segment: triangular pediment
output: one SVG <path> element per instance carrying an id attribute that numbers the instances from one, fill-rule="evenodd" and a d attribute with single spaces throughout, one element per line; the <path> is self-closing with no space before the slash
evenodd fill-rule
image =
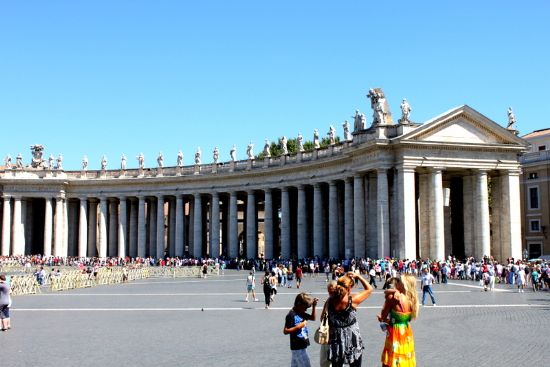
<path id="1" fill-rule="evenodd" d="M 487 144 L 491 145 L 495 144 L 516 145 L 526 146 L 527 142 L 517 136 L 509 130 L 504 128 L 468 106 L 464 105 L 451 110 L 428 121 L 418 128 L 398 138 L 401 141 L 410 141 L 440 143 L 457 144 Z"/>

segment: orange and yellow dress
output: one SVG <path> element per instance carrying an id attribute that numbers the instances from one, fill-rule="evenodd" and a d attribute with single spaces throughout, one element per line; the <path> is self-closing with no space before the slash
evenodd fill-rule
<path id="1" fill-rule="evenodd" d="M 415 367 L 416 365 L 414 342 L 414 339 L 410 322 L 412 318 L 412 312 L 400 312 L 391 308 L 390 313 L 389 324 L 387 328 L 387 334 L 384 347 L 381 358 L 381 361 L 384 366 L 395 367 Z"/>

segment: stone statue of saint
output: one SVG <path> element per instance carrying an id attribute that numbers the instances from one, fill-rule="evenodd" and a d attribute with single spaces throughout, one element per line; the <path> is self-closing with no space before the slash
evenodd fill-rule
<path id="1" fill-rule="evenodd" d="M 122 171 L 125 171 L 126 169 L 126 165 L 127 159 L 125 155 L 126 154 L 122 154 L 121 158 L 120 167 Z"/>
<path id="2" fill-rule="evenodd" d="M 144 168 L 144 155 L 145 154 L 141 153 L 136 157 L 138 161 L 138 165 L 139 169 L 143 170 Z"/>
<path id="3" fill-rule="evenodd" d="M 50 154 L 50 155 L 48 159 L 48 168 L 52 170 L 54 169 L 54 158 L 53 154 Z"/>
<path id="4" fill-rule="evenodd" d="M 101 170 L 104 171 L 106 170 L 107 166 L 107 159 L 105 155 L 103 155 L 100 163 L 101 165 Z"/>
<path id="5" fill-rule="evenodd" d="M 298 147 L 298 151 L 300 152 L 304 152 L 305 150 L 304 148 L 303 137 L 300 131 L 297 137 Z"/>
<path id="6" fill-rule="evenodd" d="M 254 144 L 251 142 L 250 142 L 247 147 L 246 153 L 249 160 L 253 160 L 254 159 L 254 155 L 253 150 Z"/>
<path id="7" fill-rule="evenodd" d="M 36 168 L 43 167 L 44 165 L 44 161 L 42 158 L 44 147 L 41 145 L 33 145 L 29 148 L 31 148 L 32 156 L 31 167 Z"/>
<path id="8" fill-rule="evenodd" d="M 5 168 L 8 169 L 12 168 L 12 160 L 11 155 L 8 154 L 5 158 L 4 163 L 5 161 Z"/>
<path id="9" fill-rule="evenodd" d="M 315 150 L 320 148 L 320 144 L 319 131 L 316 129 L 314 129 L 314 133 L 313 142 Z"/>
<path id="10" fill-rule="evenodd" d="M 334 145 L 335 143 L 335 133 L 336 131 L 333 125 L 330 125 L 329 131 L 327 135 L 328 135 L 329 139 L 330 145 Z"/>
<path id="11" fill-rule="evenodd" d="M 237 146 L 233 145 L 230 151 L 230 156 L 232 161 L 235 162 L 237 160 L 236 153 L 236 147 Z"/>
<path id="12" fill-rule="evenodd" d="M 507 129 L 511 130 L 515 130 L 516 117 L 511 107 L 509 107 L 508 110 L 507 115 L 508 113 L 508 122 Z"/>
<path id="13" fill-rule="evenodd" d="M 158 166 L 159 168 L 163 168 L 164 164 L 164 160 L 162 151 L 160 151 L 158 156 L 157 159 Z"/>
<path id="14" fill-rule="evenodd" d="M 379 88 L 370 89 L 367 96 L 371 101 L 371 107 L 373 110 L 373 125 L 383 125 L 392 123 L 391 114 L 389 110 L 389 106 L 385 98 L 383 91 Z"/>
<path id="15" fill-rule="evenodd" d="M 183 154 L 181 150 L 178 152 L 177 159 L 177 167 L 182 167 L 183 165 Z"/>
<path id="16" fill-rule="evenodd" d="M 195 154 L 195 163 L 196 165 L 200 165 L 201 163 L 201 151 L 200 147 L 198 147 Z"/>
<path id="17" fill-rule="evenodd" d="M 265 142 L 263 152 L 265 157 L 269 158 L 271 157 L 270 144 L 269 140 L 265 139 Z"/>
<path id="18" fill-rule="evenodd" d="M 62 164 L 63 158 L 62 154 L 61 153 L 58 155 L 57 162 L 57 170 L 63 170 Z"/>
<path id="19" fill-rule="evenodd" d="M 82 161 L 82 169 L 83 171 L 87 171 L 88 167 L 88 159 L 86 155 L 84 155 Z"/>
<path id="20" fill-rule="evenodd" d="M 410 123 L 410 113 L 412 110 L 407 100 L 404 98 L 402 101 L 400 106 L 401 108 L 402 115 L 400 119 L 399 118 L 399 123 L 405 124 L 406 123 Z"/>
<path id="21" fill-rule="evenodd" d="M 344 140 L 347 141 L 352 141 L 353 138 L 352 137 L 350 130 L 350 125 L 346 119 L 343 124 L 344 134 Z"/>
<path id="22" fill-rule="evenodd" d="M 213 162 L 214 164 L 218 164 L 219 162 L 219 151 L 218 147 L 215 147 L 213 151 Z"/>
<path id="23" fill-rule="evenodd" d="M 357 111 L 356 109 L 354 117 L 353 115 L 354 121 L 354 132 L 357 132 L 361 130 L 365 130 L 366 128 L 366 116 L 358 110 Z"/>
<path id="24" fill-rule="evenodd" d="M 22 169 L 24 167 L 23 165 L 22 158 L 23 160 L 21 153 L 19 153 L 16 157 L 16 168 Z"/>
<path id="25" fill-rule="evenodd" d="M 280 138 L 280 142 L 282 150 L 282 155 L 288 155 L 288 150 L 287 145 L 288 141 L 285 135 Z"/>

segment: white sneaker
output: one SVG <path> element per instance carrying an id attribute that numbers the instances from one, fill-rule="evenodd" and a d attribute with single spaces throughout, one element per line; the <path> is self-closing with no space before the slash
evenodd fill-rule
<path id="1" fill-rule="evenodd" d="M 438 306 L 434 303 L 433 306 L 434 307 Z"/>

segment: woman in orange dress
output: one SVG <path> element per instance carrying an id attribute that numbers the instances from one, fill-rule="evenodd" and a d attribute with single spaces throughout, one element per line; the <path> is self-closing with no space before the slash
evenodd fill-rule
<path id="1" fill-rule="evenodd" d="M 416 277 L 406 274 L 394 279 L 395 289 L 385 291 L 385 296 L 386 300 L 381 313 L 378 317 L 382 327 L 386 327 L 386 338 L 384 348 L 381 357 L 382 367 L 415 367 L 416 363 L 413 332 L 410 326 L 410 321 L 416 318 L 419 308 L 418 298 L 416 290 Z"/>

